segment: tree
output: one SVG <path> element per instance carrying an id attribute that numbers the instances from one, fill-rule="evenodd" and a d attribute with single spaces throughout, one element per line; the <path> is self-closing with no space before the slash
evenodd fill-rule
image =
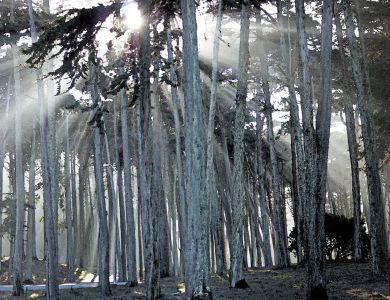
<path id="1" fill-rule="evenodd" d="M 23 245 L 24 225 L 23 227 L 24 219 L 24 180 L 23 163 L 22 140 L 22 114 L 21 110 L 17 109 L 15 111 L 15 155 L 16 195 L 16 219 L 15 240 L 13 260 L 13 295 L 18 296 L 22 293 L 22 263 Z M 15 107 L 21 107 L 22 101 L 20 87 L 20 74 L 18 54 L 17 45 L 11 44 L 14 67 L 14 91 Z M 11 22 L 15 22 L 14 15 L 15 3 L 11 0 Z"/>
<path id="2" fill-rule="evenodd" d="M 101 292 L 102 296 L 107 296 L 111 295 L 111 292 L 109 280 L 109 235 L 107 221 L 107 215 L 103 185 L 102 153 L 101 136 L 103 129 L 102 110 L 100 100 L 100 95 L 97 84 L 97 79 L 96 62 L 91 62 L 91 96 L 96 107 L 94 119 L 94 159 L 95 175 L 99 223 L 99 236 L 100 258 L 100 267 L 101 271 L 99 275 L 99 279 L 101 287 Z"/>
<path id="3" fill-rule="evenodd" d="M 207 221 L 206 217 L 209 204 L 205 195 L 205 152 L 206 148 L 203 115 L 203 106 L 200 87 L 200 75 L 198 57 L 197 30 L 195 2 L 191 0 L 181 0 L 181 4 L 183 27 L 183 83 L 185 102 L 185 141 L 186 163 L 186 177 L 187 183 L 186 187 L 187 225 L 187 238 L 185 242 L 185 269 L 186 297 L 195 299 L 211 293 L 208 286 L 208 279 L 202 269 L 204 266 L 204 260 L 209 253 L 206 249 L 208 238 L 208 232 L 206 232 L 206 226 L 202 226 Z"/>
<path id="4" fill-rule="evenodd" d="M 352 18 L 351 3 L 349 0 L 343 0 L 342 5 L 345 17 L 346 29 L 352 64 L 353 76 L 357 93 L 357 104 L 360 116 L 364 148 L 364 152 L 366 167 L 366 171 L 370 209 L 370 218 L 371 254 L 371 272 L 375 277 L 383 273 L 383 263 L 387 256 L 387 238 L 384 228 L 385 220 L 383 203 L 381 182 L 379 172 L 378 160 L 370 109 L 371 94 L 367 80 L 363 74 L 362 66 L 360 65 L 356 37 L 354 32 L 355 26 Z M 367 69 L 364 74 L 367 74 Z"/>
<path id="5" fill-rule="evenodd" d="M 243 260 L 243 252 L 242 235 L 244 216 L 243 181 L 243 166 L 245 119 L 245 113 L 247 93 L 247 73 L 249 62 L 249 32 L 250 2 L 245 0 L 241 5 L 241 20 L 239 57 L 238 76 L 238 82 L 236 98 L 236 110 L 234 130 L 234 144 L 233 189 L 232 210 L 234 213 L 232 216 L 232 229 L 231 254 L 230 287 L 243 288 L 248 287 L 244 277 Z"/>

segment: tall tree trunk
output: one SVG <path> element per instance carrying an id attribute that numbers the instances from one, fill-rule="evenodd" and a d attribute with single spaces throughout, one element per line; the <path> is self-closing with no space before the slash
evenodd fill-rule
<path id="1" fill-rule="evenodd" d="M 331 115 L 331 100 L 332 96 L 331 77 L 332 32 L 333 4 L 333 0 L 324 0 L 323 4 L 321 34 L 321 59 L 320 68 L 321 72 L 320 85 L 320 94 L 317 111 L 316 122 L 316 145 L 317 149 L 313 149 L 316 153 L 316 185 L 315 196 L 312 200 L 310 217 L 309 238 L 309 255 L 308 266 L 309 278 L 308 283 L 310 299 L 317 299 L 321 296 L 327 298 L 325 274 L 324 266 L 325 262 L 325 224 L 324 226 L 327 179 L 328 154 L 329 146 Z"/>
<path id="2" fill-rule="evenodd" d="M 354 22 L 352 18 L 351 4 L 350 0 L 343 0 L 342 4 L 344 12 L 347 31 L 347 36 L 350 50 L 353 74 L 357 93 L 357 104 L 361 122 L 364 151 L 366 166 L 366 170 L 368 190 L 368 195 L 370 207 L 370 218 L 371 224 L 370 228 L 371 244 L 371 272 L 375 277 L 383 273 L 383 268 L 387 255 L 387 239 L 385 229 L 385 221 L 381 182 L 379 171 L 377 151 L 372 120 L 372 114 L 370 106 L 370 102 L 372 99 L 367 80 L 368 74 L 364 75 L 359 60 L 356 37 L 354 32 L 355 28 Z"/>
<path id="3" fill-rule="evenodd" d="M 86 151 L 86 148 L 81 148 L 79 154 L 79 167 L 78 171 L 79 177 L 79 201 L 80 231 L 79 242 L 80 240 L 79 254 L 80 260 L 79 262 L 80 268 L 84 268 L 86 263 L 86 232 L 85 216 L 86 194 L 86 172 L 88 172 L 88 160 L 86 156 L 82 151 Z"/>
<path id="4" fill-rule="evenodd" d="M 163 125 L 162 127 L 163 120 L 161 115 L 160 100 L 158 93 L 159 64 L 155 62 L 154 65 L 154 79 L 151 88 L 151 99 L 153 123 L 152 126 L 153 145 L 152 162 L 152 168 L 153 172 L 152 181 L 152 198 L 156 204 L 157 217 L 157 233 L 159 240 L 158 242 L 159 246 L 159 252 L 158 256 L 160 260 L 160 277 L 165 277 L 169 276 L 170 258 L 170 249 L 169 245 L 170 235 L 166 202 L 166 197 L 164 188 L 162 171 L 164 168 L 162 161 L 163 161 L 162 153 L 167 153 L 168 151 L 162 141 L 165 135 Z"/>
<path id="5" fill-rule="evenodd" d="M 355 119 L 354 111 L 352 101 L 347 97 L 342 97 L 345 102 L 344 108 L 344 112 L 346 116 L 346 122 L 348 145 L 351 166 L 352 186 L 352 193 L 354 217 L 353 259 L 356 261 L 360 261 L 362 259 L 361 238 L 361 199 L 359 175 L 358 154 L 358 147 L 356 134 Z M 335 22 L 341 62 L 342 66 L 342 75 L 344 86 L 347 89 L 343 92 L 348 92 L 349 84 L 351 80 L 348 76 L 345 53 L 342 42 L 342 28 L 339 14 L 335 14 Z"/>
<path id="6" fill-rule="evenodd" d="M 28 209 L 27 232 L 26 258 L 26 269 L 25 280 L 32 283 L 32 271 L 33 249 L 33 241 L 35 238 L 33 228 L 35 225 L 33 221 L 35 217 L 35 175 L 36 169 L 35 171 L 36 163 L 35 165 L 36 155 L 36 132 L 35 119 L 34 117 L 33 124 L 31 142 L 31 154 L 30 158 L 29 181 L 29 190 Z"/>
<path id="7" fill-rule="evenodd" d="M 65 137 L 64 146 L 65 150 L 64 167 L 64 173 L 65 193 L 66 205 L 65 203 L 66 211 L 67 245 L 67 279 L 70 283 L 74 281 L 74 268 L 73 235 L 73 216 L 72 209 L 73 211 L 72 201 L 76 200 L 72 198 L 72 190 L 73 188 L 71 180 L 71 161 L 69 139 L 69 113 L 67 113 L 65 117 Z"/>
<path id="8" fill-rule="evenodd" d="M 260 218 L 260 225 L 262 233 L 263 247 L 262 246 L 265 267 L 269 268 L 273 266 L 271 248 L 271 242 L 269 226 L 270 220 L 269 209 L 267 203 L 267 198 L 265 188 L 265 181 L 266 177 L 263 159 L 263 151 L 262 134 L 264 119 L 258 112 L 256 115 L 256 129 L 257 151 L 257 157 L 258 179 L 258 191 L 259 197 L 258 204 L 260 208 L 261 217 Z"/>
<path id="9" fill-rule="evenodd" d="M 280 38 L 279 37 L 284 68 L 287 74 L 286 78 L 289 94 L 291 138 L 291 142 L 293 179 L 294 183 L 293 187 L 294 191 L 294 202 L 296 206 L 295 213 L 296 217 L 297 239 L 297 260 L 300 264 L 303 260 L 304 228 L 304 207 L 307 200 L 305 197 L 304 157 L 302 141 L 302 137 L 299 114 L 299 109 L 295 93 L 294 76 L 291 69 L 291 59 L 288 53 L 291 48 L 290 42 L 287 47 L 285 38 L 286 26 L 283 15 L 283 9 L 282 0 L 277 0 L 278 16 L 278 27 Z M 287 12 L 289 15 L 289 11 L 290 0 L 287 3 Z M 290 34 L 289 23 L 287 27 L 288 34 Z"/>
<path id="10" fill-rule="evenodd" d="M 122 170 L 119 156 L 118 135 L 117 112 L 117 105 L 115 101 L 113 103 L 114 119 L 113 123 L 114 139 L 114 154 L 116 170 L 117 175 L 116 179 L 117 187 L 116 199 L 117 207 L 117 211 L 119 208 L 119 212 L 117 212 L 116 232 L 118 236 L 116 240 L 117 240 L 117 257 L 118 265 L 119 281 L 121 282 L 125 281 L 126 275 L 126 253 L 125 246 L 126 231 L 125 224 L 123 198 L 123 192 L 122 188 L 123 184 L 122 177 Z"/>
<path id="11" fill-rule="evenodd" d="M 129 135 L 128 126 L 127 108 L 125 90 L 121 89 L 119 97 L 120 97 L 120 102 L 121 128 L 123 150 L 124 178 L 124 197 L 126 212 L 126 227 L 127 237 L 126 241 L 127 249 L 127 280 L 131 286 L 137 285 L 136 262 L 136 247 L 134 215 L 133 200 L 131 181 L 132 177 L 131 172 Z"/>
<path id="12" fill-rule="evenodd" d="M 140 94 L 139 96 L 141 100 L 139 106 L 140 119 L 137 123 L 137 134 L 140 141 L 139 145 L 141 148 L 139 152 L 140 166 L 139 170 L 140 174 L 141 192 L 141 212 L 143 240 L 144 245 L 143 249 L 145 272 L 145 293 L 147 299 L 154 299 L 159 297 L 161 292 L 160 287 L 159 260 L 158 256 L 159 250 L 156 222 L 156 204 L 151 193 L 152 163 L 152 137 L 150 91 L 150 77 L 151 56 L 150 33 L 149 24 L 150 26 L 150 0 L 141 2 L 140 9 L 145 19 L 144 24 L 140 31 L 140 55 L 139 59 L 140 73 Z"/>
<path id="13" fill-rule="evenodd" d="M 103 187 L 104 188 L 103 178 L 101 134 L 102 130 L 101 126 L 103 126 L 102 120 L 96 120 L 94 131 L 94 148 L 95 170 L 95 176 L 97 196 L 97 201 L 99 221 L 99 238 L 100 258 L 99 262 L 101 271 L 99 275 L 99 279 L 101 287 L 101 292 L 102 296 L 107 296 L 111 295 L 111 292 L 109 280 L 109 235 L 107 221 L 107 215 L 106 206 Z M 100 96 L 97 85 L 97 72 L 95 64 L 91 62 L 91 88 L 92 98 L 94 102 L 98 107 L 94 113 L 97 115 L 102 115 L 101 109 Z"/>
<path id="14" fill-rule="evenodd" d="M 310 225 L 309 223 L 310 217 L 310 202 L 314 197 L 315 172 L 314 171 L 314 138 L 313 115 L 313 103 L 311 85 L 311 81 L 309 65 L 309 54 L 306 37 L 305 26 L 305 17 L 304 0 L 295 0 L 295 4 L 297 16 L 297 29 L 298 41 L 299 63 L 299 70 L 301 102 L 303 135 L 304 167 L 304 181 L 305 191 L 303 200 L 304 204 L 303 215 L 304 219 L 305 249 L 306 256 L 310 255 L 309 254 L 308 244 L 310 239 L 309 234 Z"/>
<path id="15" fill-rule="evenodd" d="M 249 29 L 250 5 L 248 0 L 244 0 L 241 5 L 241 18 L 240 41 L 238 67 L 238 79 L 236 99 L 236 109 L 234 131 L 234 154 L 233 177 L 233 188 L 232 211 L 232 228 L 231 255 L 230 278 L 230 287 L 245 288 L 248 286 L 244 278 L 243 257 L 243 241 L 244 211 L 244 201 L 243 197 L 244 193 L 243 182 L 244 141 L 245 125 L 245 115 L 247 92 L 247 86 L 249 59 Z"/>
<path id="16" fill-rule="evenodd" d="M 22 110 L 20 109 L 23 105 L 21 96 L 20 83 L 20 74 L 18 52 L 16 44 L 11 44 L 13 58 L 14 78 L 14 83 L 15 113 L 15 159 L 16 191 L 16 201 L 15 232 L 15 241 L 13 259 L 13 295 L 18 296 L 23 293 L 22 286 L 22 260 L 23 250 L 24 220 L 24 178 L 23 163 L 22 140 Z M 13 0 L 11 2 L 11 22 L 15 22 L 14 14 L 15 4 Z"/>
<path id="17" fill-rule="evenodd" d="M 206 215 L 207 219 L 212 220 L 210 225 L 207 221 L 207 226 L 205 229 L 208 234 L 211 228 L 211 234 L 214 238 L 215 245 L 218 244 L 218 250 L 220 250 L 220 242 L 217 237 L 218 233 L 217 198 L 215 184 L 215 178 L 214 161 L 213 157 L 214 153 L 214 137 L 216 104 L 216 100 L 219 58 L 219 44 L 222 36 L 221 29 L 223 0 L 218 0 L 218 6 L 216 24 L 214 36 L 213 48 L 212 71 L 210 99 L 207 132 L 206 175 L 206 196 L 210 202 L 210 209 L 212 216 Z M 204 276 L 208 278 L 210 269 L 209 256 L 207 250 L 209 247 L 206 248 L 205 264 L 203 269 L 205 273 Z M 218 256 L 219 260 L 220 262 L 220 256 Z M 221 269 L 221 264 L 219 262 L 220 267 Z M 217 253 L 217 248 L 215 248 L 215 249 Z"/>
<path id="18" fill-rule="evenodd" d="M 174 63 L 173 51 L 172 42 L 172 38 L 170 26 L 167 26 L 167 41 L 168 59 L 170 66 L 170 79 L 172 83 L 171 89 L 172 99 L 172 107 L 174 119 L 175 129 L 175 141 L 176 161 L 177 173 L 179 197 L 177 204 L 178 208 L 180 236 L 181 257 L 183 257 L 185 246 L 186 232 L 187 224 L 186 213 L 187 209 L 185 199 L 185 186 L 183 168 L 182 150 L 181 137 L 181 127 L 179 115 L 179 107 L 177 91 L 177 81 Z M 184 270 L 186 266 L 182 265 L 182 269 Z M 183 259 L 180 260 L 184 263 Z"/>
<path id="19" fill-rule="evenodd" d="M 73 260 L 75 265 L 79 267 L 80 256 L 79 258 L 79 253 L 80 241 L 79 243 L 80 228 L 78 210 L 77 194 L 76 177 L 76 160 L 74 143 L 70 152 L 71 181 L 72 191 L 72 216 L 73 238 Z M 79 134 L 75 135 L 79 138 Z"/>
<path id="20" fill-rule="evenodd" d="M 186 177 L 187 181 L 186 192 L 187 216 L 187 239 L 185 243 L 185 271 L 186 293 L 186 298 L 193 298 L 206 296 L 209 294 L 208 277 L 203 270 L 206 258 L 209 254 L 207 247 L 208 244 L 207 219 L 209 204 L 205 195 L 205 153 L 206 147 L 204 124 L 203 104 L 201 96 L 199 63 L 198 58 L 197 31 L 195 0 L 181 0 L 182 17 L 183 25 L 183 61 L 184 77 L 185 117 L 185 142 L 186 164 Z"/>
<path id="21" fill-rule="evenodd" d="M 280 181 L 280 177 L 278 167 L 277 156 L 275 148 L 275 141 L 273 129 L 273 122 L 272 115 L 273 107 L 271 103 L 271 96 L 269 84 L 269 76 L 268 63 L 265 55 L 263 43 L 263 35 L 261 27 L 261 23 L 260 14 L 257 14 L 256 18 L 257 28 L 257 33 L 261 41 L 259 46 L 260 54 L 261 73 L 263 94 L 264 94 L 265 105 L 264 109 L 267 122 L 267 137 L 269 149 L 270 161 L 270 166 L 272 178 L 272 188 L 274 203 L 274 220 L 276 244 L 275 253 L 275 265 L 279 268 L 284 268 L 288 266 L 287 250 L 286 245 L 286 238 L 284 234 L 283 222 L 282 205 Z"/>

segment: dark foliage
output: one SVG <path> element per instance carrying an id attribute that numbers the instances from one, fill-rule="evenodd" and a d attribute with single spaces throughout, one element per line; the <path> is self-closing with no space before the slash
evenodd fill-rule
<path id="1" fill-rule="evenodd" d="M 30 56 L 27 62 L 31 67 L 41 67 L 47 58 L 53 58 L 58 57 L 62 58 L 62 65 L 46 75 L 51 76 L 59 80 L 65 76 L 70 79 L 69 89 L 73 87 L 78 79 L 87 77 L 88 73 L 88 53 L 94 52 L 95 46 L 95 38 L 103 23 L 112 12 L 118 14 L 122 4 L 116 2 L 107 6 L 101 5 L 86 9 L 71 9 L 64 15 L 57 17 L 50 27 L 43 31 L 38 42 L 22 52 Z"/>
<path id="2" fill-rule="evenodd" d="M 347 218 L 344 216 L 334 215 L 326 213 L 325 216 L 325 236 L 326 240 L 325 251 L 326 259 L 329 260 L 336 259 L 334 260 L 339 261 L 351 259 L 353 252 L 353 231 L 354 229 L 353 218 Z M 369 254 L 370 244 L 370 240 L 369 236 L 366 232 L 363 219 L 362 222 L 361 238 L 362 244 L 362 258 L 367 259 Z M 297 235 L 295 227 L 294 227 L 289 236 L 290 245 L 287 249 L 291 252 L 296 252 L 296 235 Z"/>

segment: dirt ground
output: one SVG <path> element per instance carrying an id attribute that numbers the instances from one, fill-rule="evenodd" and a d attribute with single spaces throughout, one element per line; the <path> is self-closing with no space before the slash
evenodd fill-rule
<path id="1" fill-rule="evenodd" d="M 212 283 L 213 299 L 241 299 L 257 300 L 288 299 L 305 299 L 306 283 L 306 269 L 302 267 L 289 267 L 291 268 L 280 270 L 258 269 L 251 269 L 246 272 L 246 279 L 250 286 L 248 289 L 242 290 L 229 288 L 228 282 L 225 277 L 215 276 L 212 277 Z M 380 278 L 370 278 L 369 263 L 355 263 L 347 262 L 338 264 L 334 263 L 327 265 L 327 287 L 330 299 L 390 299 L 390 262 L 386 266 L 387 274 Z M 121 287 L 117 286 L 112 288 L 113 297 L 101 297 L 99 288 L 68 290 L 61 290 L 60 299 L 97 299 L 144 299 L 143 286 L 142 284 L 136 287 Z M 161 279 L 161 287 L 163 295 L 163 299 L 183 299 L 183 286 L 178 278 L 171 277 Z M 32 293 L 19 298 L 20 299 L 45 299 L 43 293 Z M 0 294 L 0 299 L 19 299 L 6 293 Z"/>

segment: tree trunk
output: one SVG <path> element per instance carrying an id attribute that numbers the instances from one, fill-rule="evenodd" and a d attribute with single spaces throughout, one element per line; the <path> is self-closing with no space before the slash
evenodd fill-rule
<path id="1" fill-rule="evenodd" d="M 333 0 L 323 0 L 321 35 L 320 94 L 317 111 L 316 122 L 316 145 L 317 149 L 313 149 L 316 153 L 316 185 L 315 196 L 312 200 L 310 217 L 309 240 L 309 255 L 308 266 L 309 278 L 308 283 L 310 299 L 318 299 L 319 295 L 327 298 L 325 274 L 324 266 L 325 262 L 325 227 L 324 223 L 325 217 L 325 207 L 326 197 L 327 177 L 328 155 L 331 118 L 331 100 L 332 96 L 331 77 L 332 32 L 333 4 Z"/>
<path id="2" fill-rule="evenodd" d="M 367 84 L 367 80 L 363 75 L 362 69 L 359 60 L 356 37 L 354 32 L 355 26 L 352 17 L 351 5 L 350 0 L 343 0 L 342 4 L 344 12 L 347 31 L 347 36 L 350 50 L 353 74 L 357 93 L 357 104 L 360 116 L 364 149 L 368 190 L 368 194 L 370 207 L 370 218 L 371 224 L 370 228 L 371 244 L 371 272 L 375 277 L 383 273 L 383 268 L 387 255 L 387 239 L 384 227 L 385 226 L 384 205 L 383 205 L 381 181 L 379 171 L 378 160 L 373 127 L 370 104 L 371 98 L 371 93 Z"/>
<path id="3" fill-rule="evenodd" d="M 22 286 L 22 259 L 23 251 L 24 221 L 24 178 L 23 163 L 22 140 L 22 110 L 17 108 L 22 107 L 22 103 L 20 85 L 20 74 L 18 52 L 17 45 L 13 44 L 11 45 L 13 58 L 14 76 L 14 84 L 15 114 L 15 158 L 16 190 L 16 211 L 15 222 L 16 226 L 15 233 L 15 241 L 13 259 L 13 295 L 18 296 L 23 293 Z M 13 0 L 11 2 L 11 22 L 15 22 L 13 9 L 15 9 L 15 4 Z"/>
<path id="4" fill-rule="evenodd" d="M 285 27 L 286 27 L 283 16 L 283 9 L 282 0 L 277 0 L 278 16 L 278 27 L 280 38 L 280 44 L 284 68 L 287 74 L 286 79 L 289 93 L 291 140 L 293 182 L 295 213 L 297 233 L 297 263 L 302 263 L 303 259 L 304 231 L 304 208 L 307 201 L 305 197 L 304 157 L 302 141 L 302 132 L 300 124 L 299 109 L 295 92 L 295 84 L 294 75 L 291 69 L 291 59 L 288 53 L 291 48 L 290 42 L 287 47 L 285 39 Z M 290 24 L 288 24 L 287 31 L 290 36 Z M 288 0 L 287 11 L 290 4 Z"/>
<path id="5" fill-rule="evenodd" d="M 123 189 L 122 170 L 119 155 L 118 137 L 117 110 L 117 106 L 115 100 L 113 103 L 114 119 L 113 123 L 114 139 L 114 151 L 115 162 L 117 177 L 117 191 L 115 200 L 117 204 L 117 209 L 119 209 L 119 213 L 117 212 L 116 232 L 118 236 L 116 239 L 117 241 L 117 255 L 118 267 L 119 281 L 121 282 L 125 281 L 126 277 L 126 252 L 125 248 L 126 246 L 125 241 L 126 237 L 125 218 L 125 211 L 123 200 Z"/>
<path id="6" fill-rule="evenodd" d="M 264 94 L 265 105 L 264 109 L 267 122 L 267 136 L 270 158 L 270 166 L 272 178 L 272 189 L 274 204 L 274 223 L 276 236 L 275 265 L 279 268 L 284 268 L 288 266 L 286 239 L 283 226 L 282 201 L 281 196 L 280 177 L 278 169 L 278 165 L 277 156 L 275 148 L 275 141 L 273 129 L 273 121 L 272 117 L 273 107 L 271 103 L 271 96 L 269 84 L 269 76 L 268 63 L 265 55 L 263 43 L 263 35 L 261 25 L 260 15 L 258 13 L 256 17 L 257 21 L 257 33 L 261 42 L 259 46 L 260 54 L 261 73 L 263 94 Z"/>
<path id="7" fill-rule="evenodd" d="M 346 122 L 348 145 L 351 165 L 352 187 L 352 193 L 354 217 L 353 259 L 359 262 L 362 258 L 361 239 L 361 204 L 360 183 L 359 176 L 358 153 L 358 147 L 356 134 L 355 119 L 354 111 L 352 101 L 347 97 L 343 97 L 345 102 L 344 108 L 344 112 L 346 116 Z M 339 14 L 335 14 L 335 22 L 341 62 L 343 75 L 342 76 L 345 88 L 347 93 L 349 87 L 350 79 L 348 76 L 345 53 L 342 42 L 342 28 Z"/>
<path id="8" fill-rule="evenodd" d="M 124 178 L 124 197 L 126 212 L 126 227 L 127 237 L 126 241 L 127 249 L 127 282 L 132 286 L 137 285 L 136 262 L 135 228 L 134 217 L 133 199 L 131 181 L 131 166 L 130 159 L 129 138 L 128 125 L 127 110 L 125 90 L 123 88 L 120 92 L 120 105 L 121 125 L 121 129 L 123 149 Z"/>
<path id="9" fill-rule="evenodd" d="M 171 30 L 169 26 L 167 29 L 167 41 L 168 59 L 170 66 L 170 79 L 172 83 L 171 89 L 172 99 L 172 107 L 174 119 L 175 129 L 175 141 L 176 161 L 178 184 L 179 198 L 177 203 L 179 220 L 181 257 L 183 257 L 183 253 L 186 248 L 185 243 L 187 223 L 186 214 L 187 209 L 185 199 L 185 186 L 183 168 L 182 150 L 181 139 L 181 127 L 179 115 L 179 108 L 177 92 L 177 80 L 175 70 L 173 52 Z M 183 259 L 181 259 L 182 263 L 182 270 L 186 269 L 185 268 Z"/>
<path id="10" fill-rule="evenodd" d="M 247 92 L 247 84 L 249 60 L 249 29 L 250 5 L 248 0 L 244 0 L 241 5 L 241 18 L 240 41 L 238 71 L 238 79 L 236 99 L 236 110 L 234 130 L 234 154 L 233 177 L 233 188 L 232 211 L 232 235 L 231 248 L 230 286 L 237 288 L 245 288 L 248 286 L 244 278 L 243 257 L 243 242 L 244 210 L 244 201 L 243 197 L 244 193 L 243 182 L 244 141 L 245 125 L 245 115 Z"/>
<path id="11" fill-rule="evenodd" d="M 70 155 L 69 134 L 69 113 L 67 113 L 65 117 L 65 138 L 64 145 L 65 149 L 64 168 L 64 175 L 66 207 L 66 212 L 67 244 L 67 279 L 70 283 L 74 281 L 74 269 L 73 236 L 73 216 L 72 209 L 73 211 L 72 202 L 75 199 L 72 199 L 72 190 L 73 188 L 71 180 L 71 159 Z"/>
<path id="12" fill-rule="evenodd" d="M 265 171 L 263 159 L 262 133 L 264 121 L 264 118 L 260 116 L 260 113 L 256 113 L 256 130 L 257 152 L 258 183 L 258 191 L 259 197 L 258 204 L 260 208 L 261 217 L 260 225 L 262 233 L 264 263 L 265 267 L 269 268 L 273 266 L 271 248 L 271 243 L 269 226 L 270 220 L 269 209 L 267 203 L 267 198 L 265 188 Z"/>
<path id="13" fill-rule="evenodd" d="M 104 188 L 103 178 L 101 134 L 102 130 L 101 126 L 103 125 L 102 120 L 97 120 L 94 129 L 94 148 L 95 170 L 95 176 L 97 196 L 97 201 L 99 221 L 99 238 L 100 258 L 99 262 L 101 271 L 99 275 L 99 279 L 101 287 L 101 292 L 102 296 L 107 296 L 111 295 L 111 292 L 109 280 L 109 235 L 107 221 L 107 215 L 106 206 L 103 187 Z M 91 87 L 92 99 L 97 106 L 97 111 L 93 112 L 96 114 L 102 114 L 100 105 L 100 96 L 97 85 L 97 73 L 95 64 L 91 62 Z"/>
<path id="14" fill-rule="evenodd" d="M 187 181 L 186 192 L 187 216 L 187 238 L 185 244 L 185 268 L 186 298 L 206 297 L 210 295 L 210 289 L 208 285 L 208 275 L 203 270 L 206 258 L 209 254 L 207 247 L 208 244 L 207 219 L 209 204 L 205 195 L 205 180 L 206 176 L 205 163 L 205 149 L 206 143 L 205 138 L 203 106 L 201 95 L 199 65 L 198 56 L 196 12 L 195 1 L 189 0 L 181 0 L 182 17 L 183 25 L 183 62 L 184 78 L 185 118 L 185 142 L 186 164 L 186 177 Z"/>
<path id="15" fill-rule="evenodd" d="M 209 199 L 212 216 L 206 215 L 207 219 L 211 220 L 211 223 L 207 222 L 207 226 L 205 229 L 208 234 L 211 228 L 211 235 L 214 236 L 214 244 L 219 247 L 214 249 L 218 252 L 218 261 L 220 272 L 222 271 L 221 269 L 220 242 L 218 239 L 218 233 L 217 198 L 215 186 L 215 180 L 214 161 L 213 157 L 214 153 L 214 138 L 216 103 L 216 98 L 218 74 L 219 52 L 219 45 L 222 35 L 221 31 L 222 13 L 222 8 L 223 0 L 218 0 L 218 7 L 213 46 L 212 73 L 209 110 L 207 131 L 206 174 L 206 197 Z M 203 268 L 205 273 L 203 277 L 208 278 L 210 269 L 209 255 L 205 255 L 205 264 Z M 205 253 L 208 254 L 207 250 L 211 247 L 206 247 Z"/>
<path id="16" fill-rule="evenodd" d="M 145 293 L 147 299 L 155 299 L 159 297 L 161 292 L 160 287 L 159 261 L 158 257 L 159 249 L 156 222 L 156 207 L 151 194 L 152 162 L 152 131 L 151 120 L 150 85 L 151 48 L 150 43 L 150 31 L 149 27 L 150 23 L 150 8 L 151 4 L 149 0 L 141 2 L 140 9 L 145 19 L 144 24 L 140 31 L 140 55 L 139 59 L 140 71 L 140 93 L 139 98 L 143 100 L 140 101 L 139 108 L 140 119 L 137 123 L 137 133 L 139 140 L 139 152 L 140 167 L 138 171 L 140 172 L 141 196 L 141 212 L 143 240 L 144 245 L 143 249 L 145 272 Z"/>
<path id="17" fill-rule="evenodd" d="M 31 154 L 30 158 L 29 181 L 29 191 L 28 210 L 27 233 L 26 258 L 26 269 L 25 280 L 32 283 L 32 271 L 33 249 L 33 240 L 36 238 L 33 234 L 33 229 L 34 225 L 35 225 L 33 221 L 35 217 L 35 175 L 36 169 L 35 171 L 36 163 L 35 165 L 36 155 L 36 132 L 35 119 L 34 117 L 33 124 L 31 142 Z M 2 184 L 1 180 L 0 184 Z"/>

